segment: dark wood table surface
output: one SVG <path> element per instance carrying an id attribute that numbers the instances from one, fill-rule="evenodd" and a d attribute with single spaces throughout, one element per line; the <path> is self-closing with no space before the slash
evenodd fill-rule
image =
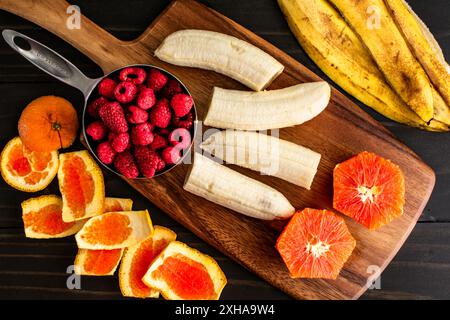
<path id="1" fill-rule="evenodd" d="M 439 134 L 424 132 L 397 124 L 362 106 L 368 112 L 390 130 L 436 171 L 437 183 L 431 198 L 414 230 L 400 251 L 381 276 L 380 289 L 369 290 L 363 295 L 362 299 L 450 299 L 450 134 Z M 71 265 L 76 252 L 74 237 L 56 240 L 34 240 L 25 238 L 21 218 L 20 202 L 37 194 L 28 194 L 14 190 L 0 178 L 0 298 L 48 299 L 53 298 L 76 299 L 121 299 L 117 277 L 82 277 L 80 290 L 70 290 L 66 288 L 67 267 Z M 0 43 L 0 147 L 17 134 L 17 121 L 22 109 L 33 99 L 42 95 L 57 95 L 67 98 L 79 109 L 83 107 L 83 97 L 77 90 L 53 79 L 36 68 L 10 49 L 1 38 Z M 267 284 L 199 239 L 167 216 L 116 176 L 105 173 L 107 195 L 132 198 L 136 209 L 149 209 L 154 223 L 169 227 L 176 231 L 180 240 L 215 257 L 228 277 L 228 284 L 223 292 L 222 299 L 289 299 L 286 295 Z M 327 80 L 327 78 L 306 55 L 290 32 L 275 0 L 249 0 L 239 1 L 210 0 L 202 2 L 243 25 L 283 50 Z M 89 1 L 71 1 L 80 7 L 83 14 L 119 38 L 129 40 L 136 38 L 163 9 L 170 2 L 166 0 L 135 0 L 131 1 L 103 0 Z M 101 70 L 91 61 L 65 42 L 39 27 L 14 15 L 0 10 L 0 29 L 9 28 L 24 33 L 51 47 L 74 63 L 90 77 L 101 76 Z M 410 4 L 427 24 L 443 48 L 446 57 L 450 58 L 450 27 L 449 22 L 450 2 L 446 0 L 408 0 Z M 53 181 L 51 185 L 39 194 L 58 193 L 57 182 Z M 70 149 L 76 150 L 83 147 L 78 143 Z"/>

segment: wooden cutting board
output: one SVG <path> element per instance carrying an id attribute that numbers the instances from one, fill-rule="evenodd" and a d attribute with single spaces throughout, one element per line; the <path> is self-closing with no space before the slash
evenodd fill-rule
<path id="1" fill-rule="evenodd" d="M 280 180 L 237 167 L 232 168 L 281 190 L 296 208 L 312 207 L 332 209 L 332 170 L 336 164 L 363 150 L 371 151 L 390 159 L 399 165 L 404 173 L 406 185 L 406 201 L 404 215 L 390 224 L 372 232 L 346 218 L 350 230 L 357 241 L 357 246 L 337 280 L 313 280 L 291 279 L 274 247 L 281 225 L 267 223 L 246 217 L 185 192 L 182 187 L 189 165 L 180 165 L 161 177 L 146 181 L 127 181 L 138 191 L 176 220 L 188 228 L 202 239 L 281 290 L 298 299 L 356 299 L 365 291 L 369 280 L 374 280 L 393 258 L 415 225 L 431 194 L 435 181 L 435 173 L 409 149 L 397 140 L 383 127 L 337 90 L 333 89 L 331 102 L 323 113 L 311 121 L 300 126 L 282 129 L 279 134 L 281 138 L 306 146 L 322 154 L 319 170 L 310 191 L 301 188 Z M 213 72 L 170 65 L 155 58 L 153 53 L 164 38 L 176 30 L 190 28 L 212 30 L 232 35 L 252 43 L 272 55 L 285 66 L 285 70 L 268 89 L 277 89 L 304 82 L 321 80 L 318 76 L 280 50 L 243 27 L 220 14 L 192 0 L 179 0 L 172 2 L 138 39 L 128 42 L 118 40 L 85 17 L 81 17 L 81 29 L 70 30 L 66 27 L 68 3 L 61 0 L 24 1 L 0 0 L 0 7 L 34 22 L 63 38 L 91 58 L 106 72 L 128 64 L 140 63 L 151 64 L 163 67 L 177 76 L 187 85 L 195 100 L 200 121 L 204 118 L 208 105 L 208 98 L 214 85 L 231 89 L 247 89 L 235 81 Z"/>

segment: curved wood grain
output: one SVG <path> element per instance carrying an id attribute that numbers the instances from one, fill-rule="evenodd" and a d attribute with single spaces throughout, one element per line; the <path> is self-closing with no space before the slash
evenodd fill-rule
<path id="1" fill-rule="evenodd" d="M 368 266 L 378 266 L 380 273 L 395 255 L 414 226 L 431 194 L 435 180 L 434 172 L 409 149 L 394 138 L 390 132 L 383 127 L 337 90 L 333 89 L 331 102 L 325 111 L 315 119 L 303 125 L 280 130 L 280 137 L 303 145 L 323 154 L 317 175 L 310 191 L 305 190 L 280 180 L 233 166 L 233 168 L 282 191 L 296 208 L 311 207 L 332 209 L 332 170 L 336 164 L 363 150 L 371 151 L 391 159 L 400 166 L 405 176 L 406 200 L 404 216 L 372 233 L 350 219 L 345 218 L 350 230 L 358 242 L 356 248 L 337 280 L 311 280 L 291 279 L 283 263 L 274 248 L 281 224 L 269 224 L 240 215 L 186 192 L 181 188 L 189 165 L 180 165 L 162 177 L 146 181 L 128 181 L 133 187 L 179 222 L 203 239 L 270 283 L 298 299 L 356 299 L 365 291 L 369 275 Z M 214 85 L 234 89 L 245 89 L 242 85 L 224 76 L 209 71 L 173 66 L 160 61 L 152 53 L 165 37 L 176 30 L 188 28 L 206 29 L 230 34 L 252 43 L 268 52 L 285 65 L 285 70 L 268 89 L 277 89 L 302 82 L 319 80 L 318 76 L 280 50 L 226 17 L 192 0 L 181 0 L 173 2 L 137 40 L 122 43 L 85 18 L 86 28 L 78 33 L 64 30 L 66 2 L 46 0 L 39 2 L 50 16 L 52 23 L 43 20 L 43 13 L 33 15 L 34 11 L 20 11 L 26 9 L 16 1 L 0 0 L 0 7 L 23 16 L 59 35 L 78 48 L 95 61 L 106 71 L 131 63 L 149 63 L 163 67 L 177 76 L 186 84 L 195 99 L 200 119 L 204 117 L 207 108 L 209 95 Z M 40 11 L 36 1 L 34 10 Z M 82 37 L 89 37 L 86 42 Z"/>

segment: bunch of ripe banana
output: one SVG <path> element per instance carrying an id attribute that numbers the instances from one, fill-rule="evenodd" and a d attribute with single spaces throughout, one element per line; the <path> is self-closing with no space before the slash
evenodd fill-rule
<path id="1" fill-rule="evenodd" d="M 404 0 L 278 0 L 280 6 L 292 31 L 306 52 L 317 65 L 335 82 L 350 94 L 365 104 L 392 120 L 412 126 L 431 131 L 449 131 L 450 121 L 450 69 L 444 58 L 442 51 L 430 31 Z"/>

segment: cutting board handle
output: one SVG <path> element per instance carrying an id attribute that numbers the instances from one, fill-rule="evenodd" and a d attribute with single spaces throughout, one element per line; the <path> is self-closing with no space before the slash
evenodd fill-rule
<path id="1" fill-rule="evenodd" d="M 126 44 L 101 28 L 86 17 L 80 14 L 76 7 L 63 0 L 41 0 L 37 1 L 27 0 L 0 0 L 0 8 L 7 11 L 20 16 L 35 23 L 60 37 L 78 49 L 98 64 L 106 74 L 118 67 L 116 61 L 123 61 L 121 56 L 126 54 L 127 50 L 118 47 L 126 47 Z"/>

